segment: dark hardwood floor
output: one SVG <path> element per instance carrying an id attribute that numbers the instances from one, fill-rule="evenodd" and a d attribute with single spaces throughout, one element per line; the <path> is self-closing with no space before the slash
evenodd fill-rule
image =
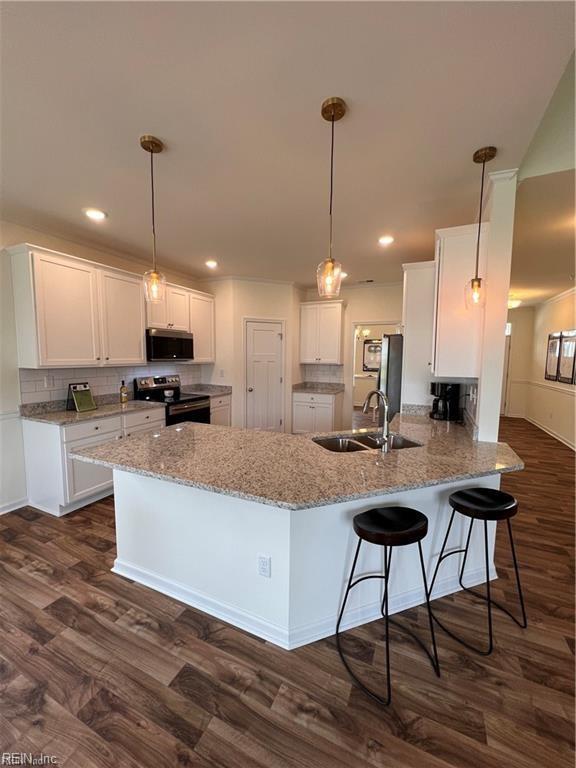
<path id="1" fill-rule="evenodd" d="M 518 496 L 521 509 L 514 523 L 530 627 L 524 632 L 502 615 L 495 615 L 496 649 L 488 659 L 471 654 L 442 634 L 438 636 L 443 678 L 437 680 L 419 648 L 402 633 L 392 632 L 393 703 L 389 709 L 380 708 L 352 686 L 338 658 L 333 638 L 288 653 L 182 604 L 109 573 L 114 556 L 113 502 L 110 498 L 59 520 L 26 508 L 0 518 L 0 750 L 52 754 L 68 768 L 174 768 L 184 766 L 235 768 L 352 768 L 372 766 L 391 768 L 537 768 L 573 766 L 574 649 L 573 616 L 574 453 L 525 421 L 503 419 L 500 435 L 526 460 L 526 471 L 503 477 L 503 488 Z M 383 684 L 384 652 L 381 623 L 376 622 L 345 634 L 347 647 L 372 684 Z M 484 626 L 482 611 L 471 597 L 459 595 L 435 601 L 438 613 L 478 638 Z M 496 599 L 514 602 L 512 563 L 503 528 L 498 533 Z M 425 615 L 421 608 L 402 613 L 402 619 L 427 636 Z"/>

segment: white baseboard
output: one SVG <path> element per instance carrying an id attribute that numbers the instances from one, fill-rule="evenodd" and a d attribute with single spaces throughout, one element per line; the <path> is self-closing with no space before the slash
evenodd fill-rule
<path id="1" fill-rule="evenodd" d="M 40 511 L 56 517 L 62 517 L 68 514 L 109 496 L 113 493 L 112 489 L 102 492 L 100 492 L 65 506 L 58 505 L 54 507 L 49 507 L 40 503 L 30 500 L 27 501 L 28 506 Z"/>
<path id="2" fill-rule="evenodd" d="M 29 503 L 27 498 L 22 498 L 15 501 L 5 503 L 0 506 L 0 515 L 6 514 L 13 511 L 25 506 Z"/>
<path id="3" fill-rule="evenodd" d="M 540 429 L 559 441 L 573 450 L 576 450 L 575 444 L 571 442 L 561 435 L 552 430 L 548 427 L 542 424 L 535 419 L 527 416 L 523 417 L 528 421 L 536 426 Z"/>
<path id="4" fill-rule="evenodd" d="M 272 643 L 286 650 L 290 650 L 334 635 L 337 615 L 329 616 L 319 621 L 291 629 L 282 627 L 230 605 L 214 599 L 185 585 L 165 578 L 144 568 L 116 559 L 112 571 L 117 574 L 160 592 Z M 379 601 L 346 611 L 341 627 L 346 630 L 381 618 Z M 426 602 L 423 587 L 392 596 L 390 600 L 390 613 L 397 613 Z M 460 586 L 456 575 L 438 581 L 434 591 L 434 599 L 460 591 Z M 484 582 L 485 576 L 483 567 L 466 573 L 466 586 L 475 586 Z M 496 570 L 492 566 L 490 574 L 491 580 L 498 578 Z"/>

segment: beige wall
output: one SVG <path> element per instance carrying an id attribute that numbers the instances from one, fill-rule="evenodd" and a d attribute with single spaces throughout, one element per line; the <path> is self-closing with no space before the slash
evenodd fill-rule
<path id="1" fill-rule="evenodd" d="M 212 371 L 211 383 L 231 385 L 233 389 L 232 400 L 232 422 L 234 426 L 245 426 L 245 352 L 244 319 L 271 320 L 285 321 L 284 357 L 284 420 L 287 432 L 291 430 L 291 408 L 292 384 L 299 380 L 299 348 L 298 344 L 299 324 L 299 305 L 304 293 L 291 284 L 230 278 L 204 284 L 204 290 L 208 290 L 215 295 L 216 329 L 216 361 Z"/>
<path id="2" fill-rule="evenodd" d="M 17 359 L 10 263 L 4 253 L 0 259 L 0 513 L 26 502 L 26 491 L 21 426 L 18 411 L 20 400 L 20 386 Z M 72 241 L 3 220 L 0 224 L 0 250 L 24 242 L 67 253 L 113 267 L 125 269 L 137 273 L 146 271 L 149 265 L 117 252 L 105 250 Z M 169 280 L 193 288 L 200 288 L 199 282 L 182 274 L 164 270 Z"/>
<path id="3" fill-rule="evenodd" d="M 508 371 L 506 409 L 505 416 L 526 418 L 529 387 L 532 376 L 532 351 L 534 336 L 534 306 L 516 308 L 508 311 L 508 322 L 512 324 Z"/>
<path id="4" fill-rule="evenodd" d="M 544 377 L 548 335 L 553 332 L 576 329 L 576 289 L 572 289 L 537 306 L 534 311 L 534 336 L 532 352 L 531 378 L 527 402 L 526 418 L 573 448 L 575 447 L 575 409 L 576 389 L 574 385 L 548 381 Z"/>
<path id="5" fill-rule="evenodd" d="M 572 55 L 564 73 L 549 103 L 546 111 L 530 144 L 519 170 L 519 181 L 529 177 L 553 173 L 575 168 L 575 151 L 574 144 L 575 122 L 574 110 L 575 106 L 575 90 L 574 55 Z"/>

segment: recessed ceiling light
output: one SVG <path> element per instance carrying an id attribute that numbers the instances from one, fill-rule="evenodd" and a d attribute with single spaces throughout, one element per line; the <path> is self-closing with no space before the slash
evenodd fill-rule
<path id="1" fill-rule="evenodd" d="M 341 273 L 341 278 L 343 279 L 348 277 L 348 273 L 347 273 L 343 271 Z"/>
<path id="2" fill-rule="evenodd" d="M 385 235 L 381 237 L 380 237 L 378 241 L 379 244 L 384 247 L 389 245 L 393 243 L 394 241 L 394 237 L 390 235 Z"/>
<path id="3" fill-rule="evenodd" d="M 206 266 L 211 269 L 215 269 L 218 265 L 218 262 L 214 260 L 207 260 L 205 263 Z"/>
<path id="4" fill-rule="evenodd" d="M 86 216 L 93 221 L 101 222 L 107 218 L 108 214 L 100 209 L 92 208 L 84 208 L 83 211 Z"/>

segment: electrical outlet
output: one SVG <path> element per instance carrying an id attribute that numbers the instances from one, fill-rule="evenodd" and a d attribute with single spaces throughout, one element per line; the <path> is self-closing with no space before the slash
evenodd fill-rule
<path id="1" fill-rule="evenodd" d="M 219 372 L 219 374 L 220 378 L 224 378 L 225 373 L 224 369 L 220 369 Z"/>
<path id="2" fill-rule="evenodd" d="M 44 378 L 44 388 L 47 389 L 53 389 L 54 387 L 54 377 L 50 375 L 45 375 Z"/>
<path id="3" fill-rule="evenodd" d="M 259 554 L 257 557 L 257 569 L 258 575 L 267 578 L 271 578 L 271 557 L 266 555 Z"/>

